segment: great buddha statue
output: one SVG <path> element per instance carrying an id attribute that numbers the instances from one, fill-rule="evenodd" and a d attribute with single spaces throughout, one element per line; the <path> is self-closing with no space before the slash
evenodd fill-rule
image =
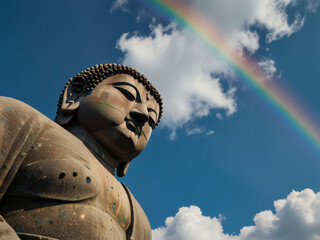
<path id="1" fill-rule="evenodd" d="M 159 122 L 162 114 L 162 101 L 158 92 L 144 76 L 131 68 L 114 64 L 101 64 L 87 69 L 69 80 L 60 97 L 55 122 L 49 119 L 33 108 L 15 99 L 0 96 L 0 216 L 0 240 L 26 239 L 103 240 L 151 240 L 151 228 L 147 217 L 139 204 L 126 186 L 118 181 L 114 175 L 121 177 L 125 175 L 131 160 L 143 151 L 153 130 Z"/>

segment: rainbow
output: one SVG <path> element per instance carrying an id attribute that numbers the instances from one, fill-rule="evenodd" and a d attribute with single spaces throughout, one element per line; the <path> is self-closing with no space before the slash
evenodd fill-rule
<path id="1" fill-rule="evenodd" d="M 288 91 L 284 91 L 276 81 L 266 80 L 264 74 L 254 61 L 250 60 L 249 56 L 243 57 L 231 51 L 219 30 L 211 23 L 189 6 L 180 0 L 144 0 L 144 1 L 161 10 L 161 12 L 168 16 L 177 20 L 181 25 L 190 29 L 193 33 L 197 35 L 206 43 L 210 46 L 213 51 L 221 57 L 251 86 L 252 86 L 259 95 L 273 106 L 298 132 L 314 146 L 316 150 L 320 152 L 320 133 L 319 129 L 315 123 L 311 121 L 311 117 L 302 110 L 303 109 L 300 105 L 293 97 L 289 95 Z"/>

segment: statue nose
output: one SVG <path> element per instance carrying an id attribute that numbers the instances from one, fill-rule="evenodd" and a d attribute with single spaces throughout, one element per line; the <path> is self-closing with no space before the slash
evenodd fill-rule
<path id="1" fill-rule="evenodd" d="M 138 122 L 143 124 L 148 121 L 149 117 L 148 110 L 147 112 L 147 107 L 142 103 L 138 103 L 140 104 L 136 104 L 136 106 L 131 110 L 130 115 L 133 118 Z"/>

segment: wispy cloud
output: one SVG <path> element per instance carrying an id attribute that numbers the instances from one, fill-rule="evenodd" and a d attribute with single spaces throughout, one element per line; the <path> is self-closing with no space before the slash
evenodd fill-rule
<path id="1" fill-rule="evenodd" d="M 308 0 L 307 10 L 314 13 L 317 12 L 318 6 L 319 8 L 320 0 Z"/>
<path id="2" fill-rule="evenodd" d="M 194 127 L 196 128 L 187 128 L 186 132 L 187 136 L 199 134 L 212 135 L 214 134 L 214 131 L 212 130 L 206 130 L 203 126 L 202 128 L 198 127 Z"/>
<path id="3" fill-rule="evenodd" d="M 203 129 L 197 127 L 192 129 L 187 129 L 186 133 L 187 133 L 188 136 L 191 135 L 203 133 Z"/>
<path id="4" fill-rule="evenodd" d="M 111 12 L 115 10 L 120 9 L 123 11 L 128 11 L 128 9 L 126 7 L 128 3 L 128 0 L 115 0 L 113 4 L 110 11 L 111 11 Z"/>
<path id="5" fill-rule="evenodd" d="M 259 62 L 258 63 L 258 64 L 260 67 L 265 73 L 267 79 L 271 79 L 274 75 L 274 74 L 276 71 L 277 70 L 275 66 L 273 65 L 275 65 L 275 61 L 271 59 L 264 58 Z"/>
<path id="6" fill-rule="evenodd" d="M 206 135 L 213 135 L 214 133 L 214 131 L 212 130 L 210 130 L 206 132 Z"/>
<path id="7" fill-rule="evenodd" d="M 223 117 L 221 113 L 217 113 L 216 116 L 218 119 L 223 120 Z"/>

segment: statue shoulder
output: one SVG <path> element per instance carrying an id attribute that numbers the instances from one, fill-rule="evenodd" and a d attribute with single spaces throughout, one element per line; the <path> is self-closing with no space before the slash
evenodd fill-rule
<path id="1" fill-rule="evenodd" d="M 53 121 L 49 121 L 43 129 L 41 133 L 34 142 L 19 170 L 12 184 L 12 187 L 6 196 L 41 198 L 56 200 L 71 201 L 79 201 L 93 197 L 99 194 L 102 189 L 100 175 L 97 167 L 95 158 L 80 140 L 68 131 Z"/>
<path id="2" fill-rule="evenodd" d="M 37 161 L 30 164 L 23 164 L 11 186 L 10 190 L 7 194 L 8 197 L 22 198 L 36 198 L 67 201 L 72 202 L 79 201 L 91 198 L 98 195 L 102 191 L 101 181 L 97 170 L 93 167 L 90 168 L 82 162 L 77 159 L 73 159 L 71 155 L 68 159 L 46 159 Z"/>
<path id="3" fill-rule="evenodd" d="M 0 120 L 2 127 L 8 126 L 9 124 L 12 125 L 18 125 L 21 127 L 23 127 L 27 121 L 36 122 L 39 124 L 47 122 L 52 121 L 32 107 L 27 104 L 15 99 L 7 97 L 0 96 Z"/>
<path id="4" fill-rule="evenodd" d="M 34 142 L 39 136 L 45 126 L 51 121 L 39 112 L 26 104 L 14 99 L 6 97 L 0 97 L 0 199 L 2 198 L 7 189 L 14 177 L 17 171 L 21 165 Z"/>
<path id="5" fill-rule="evenodd" d="M 128 236 L 129 234 L 129 239 L 152 240 L 152 236 L 151 227 L 149 221 L 144 211 L 138 202 L 129 190 L 124 184 L 122 184 L 128 194 L 131 205 L 132 211 L 132 217 L 131 224 L 127 231 Z"/>

